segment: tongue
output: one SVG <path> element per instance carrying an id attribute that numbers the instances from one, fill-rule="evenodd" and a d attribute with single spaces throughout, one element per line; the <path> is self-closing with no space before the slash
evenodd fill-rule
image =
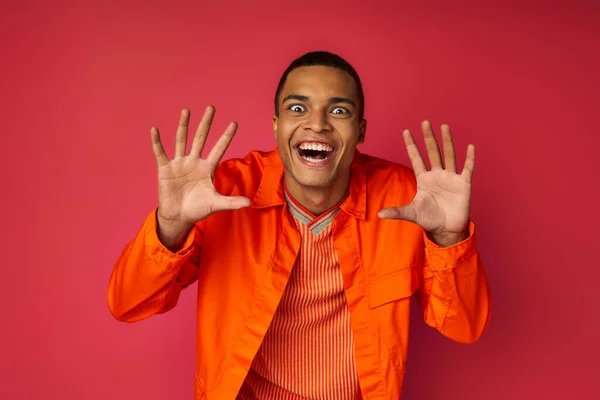
<path id="1" fill-rule="evenodd" d="M 316 159 L 320 160 L 326 158 L 327 154 L 327 152 L 326 151 L 312 150 L 302 150 L 302 155 L 306 156 L 313 159 Z"/>

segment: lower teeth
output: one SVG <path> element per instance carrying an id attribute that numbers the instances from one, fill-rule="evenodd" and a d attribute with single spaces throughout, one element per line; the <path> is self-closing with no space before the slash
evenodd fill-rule
<path id="1" fill-rule="evenodd" d="M 302 155 L 302 158 L 308 161 L 313 162 L 321 162 L 327 159 L 327 157 L 316 159 L 318 158 L 314 158 L 304 155 Z"/>

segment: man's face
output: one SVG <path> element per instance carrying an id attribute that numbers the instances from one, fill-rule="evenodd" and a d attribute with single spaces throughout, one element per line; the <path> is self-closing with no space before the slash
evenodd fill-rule
<path id="1" fill-rule="evenodd" d="M 273 117 L 274 134 L 278 144 L 278 150 L 286 171 L 299 185 L 307 187 L 330 187 L 338 178 L 348 177 L 357 144 L 364 142 L 366 120 L 359 120 L 359 104 L 356 85 L 353 78 L 347 73 L 336 68 L 320 66 L 312 66 L 298 68 L 289 73 L 279 99 L 279 116 Z"/>

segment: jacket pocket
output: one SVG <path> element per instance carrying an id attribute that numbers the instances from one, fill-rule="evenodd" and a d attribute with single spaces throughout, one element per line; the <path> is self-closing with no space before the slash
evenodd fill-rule
<path id="1" fill-rule="evenodd" d="M 415 264 L 408 268 L 403 269 L 373 280 L 368 285 L 368 300 L 370 308 L 376 308 L 391 302 L 410 297 L 420 287 L 421 275 L 421 264 Z"/>

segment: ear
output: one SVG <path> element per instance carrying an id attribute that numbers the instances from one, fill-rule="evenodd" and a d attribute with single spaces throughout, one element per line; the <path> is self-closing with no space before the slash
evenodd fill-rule
<path id="1" fill-rule="evenodd" d="M 364 118 L 359 124 L 359 134 L 358 143 L 360 144 L 364 143 L 366 134 L 367 122 L 366 118 L 365 120 Z"/>
<path id="2" fill-rule="evenodd" d="M 278 116 L 276 115 L 274 115 L 272 120 L 273 124 L 273 131 L 274 137 L 277 141 L 278 123 Z"/>

